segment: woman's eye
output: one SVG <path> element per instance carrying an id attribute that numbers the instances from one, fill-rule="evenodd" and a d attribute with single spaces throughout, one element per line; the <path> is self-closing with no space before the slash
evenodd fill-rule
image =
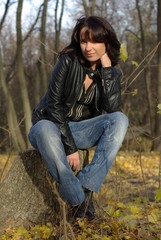
<path id="1" fill-rule="evenodd" d="M 87 41 L 83 39 L 79 41 L 81 42 L 79 43 L 86 43 Z"/>

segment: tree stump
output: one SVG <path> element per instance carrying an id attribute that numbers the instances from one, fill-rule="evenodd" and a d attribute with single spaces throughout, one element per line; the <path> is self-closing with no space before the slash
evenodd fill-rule
<path id="1" fill-rule="evenodd" d="M 57 224 L 60 219 L 60 213 L 61 203 L 60 198 L 53 181 L 46 168 L 44 164 L 38 151 L 34 150 L 27 150 L 19 155 L 13 164 L 11 168 L 3 181 L 0 185 L 0 233 L 6 228 L 23 226 L 27 228 L 36 224 L 45 224 L 49 222 L 53 224 Z"/>

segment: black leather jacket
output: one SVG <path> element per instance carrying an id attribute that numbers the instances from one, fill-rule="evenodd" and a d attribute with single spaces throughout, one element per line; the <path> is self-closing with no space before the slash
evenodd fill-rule
<path id="1" fill-rule="evenodd" d="M 72 59 L 66 54 L 59 56 L 53 69 L 48 89 L 46 93 L 41 99 L 39 103 L 36 107 L 33 112 L 32 123 L 34 124 L 38 121 L 42 119 L 48 119 L 58 125 L 59 129 L 60 128 L 62 139 L 67 156 L 68 155 L 77 151 L 77 148 L 74 142 L 72 135 L 68 126 L 67 114 L 70 110 L 76 101 L 82 87 L 85 79 L 86 71 L 84 67 L 80 63 L 77 58 Z M 96 83 L 95 106 L 94 105 L 93 116 L 98 116 L 104 111 L 108 113 L 114 112 L 120 110 L 121 100 L 121 89 L 120 85 L 121 71 L 114 67 L 106 67 L 99 70 L 96 80 L 94 80 Z"/>

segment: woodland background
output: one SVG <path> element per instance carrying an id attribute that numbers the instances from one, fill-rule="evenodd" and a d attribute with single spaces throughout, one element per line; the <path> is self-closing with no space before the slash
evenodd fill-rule
<path id="1" fill-rule="evenodd" d="M 69 43 L 72 29 L 77 19 L 83 15 L 98 15 L 107 18 L 114 28 L 123 47 L 120 65 L 123 72 L 122 87 L 122 93 L 123 103 L 122 110 L 128 115 L 130 122 L 128 140 L 136 136 L 141 135 L 150 140 L 150 150 L 157 150 L 161 149 L 161 117 L 157 112 L 157 107 L 161 102 L 161 0 L 134 0 L 130 1 L 120 0 L 88 0 L 74 0 L 76 1 L 58 0 L 52 1 L 46 0 L 42 1 L 22 0 L 7 0 L 0 3 L 1 12 L 0 25 L 0 111 L 0 152 L 13 148 L 17 151 L 23 150 L 29 147 L 29 143 L 27 137 L 29 129 L 31 125 L 31 118 L 32 110 L 46 90 L 50 74 L 58 53 L 65 45 Z M 30 7 L 27 12 L 27 2 Z"/>

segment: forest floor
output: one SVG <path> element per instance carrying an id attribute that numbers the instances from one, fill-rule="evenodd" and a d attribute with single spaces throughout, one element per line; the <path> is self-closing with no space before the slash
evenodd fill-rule
<path id="1" fill-rule="evenodd" d="M 38 240 L 47 239 L 68 240 L 72 239 L 79 240 L 93 240 L 91 239 L 103 240 L 161 240 L 161 165 L 160 156 L 158 153 L 150 152 L 143 153 L 135 152 L 125 152 L 123 151 L 118 154 L 117 158 L 99 192 L 94 195 L 94 200 L 97 216 L 91 223 L 84 219 L 79 219 L 73 223 L 74 222 L 66 222 L 64 226 L 63 218 L 59 226 L 51 226 L 50 224 L 45 226 L 36 226 L 29 231 L 22 228 L 8 230 L 5 235 L 1 236 L 0 239 L 5 240 L 11 239 L 16 240 L 21 239 L 25 240 L 40 239 Z M 12 160 L 8 160 L 8 155 L 0 155 L 0 171 L 1 173 L 7 160 L 9 164 L 5 167 L 7 172 Z M 14 159 L 11 155 L 10 159 Z"/>

